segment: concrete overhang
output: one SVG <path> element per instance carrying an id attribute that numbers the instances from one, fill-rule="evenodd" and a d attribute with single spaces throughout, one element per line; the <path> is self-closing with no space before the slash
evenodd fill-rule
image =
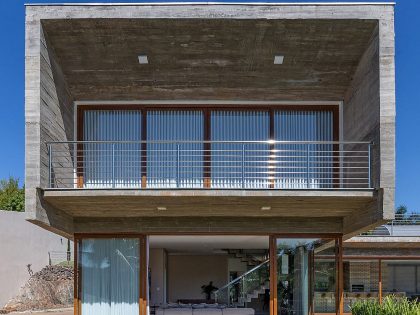
<path id="1" fill-rule="evenodd" d="M 420 256 L 420 235 L 418 236 L 397 237 L 391 236 L 374 236 L 370 237 L 368 236 L 364 236 L 354 237 L 344 242 L 344 246 L 347 248 L 395 248 L 393 249 L 410 248 L 417 249 Z"/>
<path id="2" fill-rule="evenodd" d="M 108 190 L 104 189 L 94 190 L 84 189 L 80 190 L 45 190 L 42 197 L 54 207 L 74 217 L 176 217 L 189 216 L 194 217 L 229 216 L 254 217 L 299 217 L 303 218 L 338 217 L 347 216 L 366 206 L 374 200 L 374 192 L 370 190 L 353 191 L 355 190 L 329 191 L 280 190 L 273 191 L 265 190 L 246 191 L 240 190 L 120 190 Z"/>
<path id="3" fill-rule="evenodd" d="M 307 18 L 283 19 L 281 14 L 269 19 L 260 14 L 260 9 L 256 9 L 254 18 L 241 19 L 235 16 L 212 16 L 204 17 L 182 14 L 177 17 L 109 18 L 57 18 L 41 19 L 41 23 L 48 45 L 55 53 L 67 84 L 74 99 L 80 101 L 169 100 L 234 100 L 292 100 L 335 101 L 342 100 L 352 80 L 352 76 L 378 25 L 378 20 L 358 18 L 340 19 Z M 274 65 L 274 55 L 284 55 L 284 64 Z M 138 57 L 141 53 L 148 56 L 149 64 L 139 64 Z M 241 6 L 234 6 L 234 10 L 241 10 Z M 165 10 L 163 6 L 155 10 Z"/>

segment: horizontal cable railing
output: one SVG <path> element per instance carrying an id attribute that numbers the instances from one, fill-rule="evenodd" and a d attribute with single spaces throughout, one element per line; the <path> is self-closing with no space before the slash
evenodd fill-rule
<path id="1" fill-rule="evenodd" d="M 391 221 L 372 230 L 362 233 L 361 236 L 406 236 L 410 237 L 415 236 L 420 236 L 420 213 L 416 212 L 405 214 L 396 214 L 395 219 Z"/>
<path id="2" fill-rule="evenodd" d="M 371 188 L 371 158 L 372 142 L 285 141 L 273 141 L 86 141 L 52 142 L 47 143 L 49 159 L 49 188 L 109 188 L 202 189 L 360 189 Z"/>

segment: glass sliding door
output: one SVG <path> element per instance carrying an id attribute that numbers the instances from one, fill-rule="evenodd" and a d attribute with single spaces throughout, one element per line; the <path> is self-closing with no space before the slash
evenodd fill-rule
<path id="1" fill-rule="evenodd" d="M 154 188 L 199 188 L 203 187 L 203 150 L 204 130 L 204 116 L 202 111 L 188 110 L 152 110 L 147 112 L 147 187 Z M 160 141 L 165 143 L 155 143 Z"/>
<path id="2" fill-rule="evenodd" d="M 310 303 L 311 303 L 310 280 L 312 271 L 311 269 L 310 258 L 314 248 L 314 244 L 320 240 L 316 239 L 277 239 L 277 285 L 278 305 L 277 309 L 279 315 L 308 315 Z"/>
<path id="3" fill-rule="evenodd" d="M 141 110 L 85 110 L 83 118 L 83 141 L 89 141 L 83 144 L 83 151 L 79 153 L 83 158 L 83 169 L 84 187 L 89 188 L 129 188 L 140 187 L 141 183 L 141 144 L 132 142 L 141 140 Z"/>
<path id="4" fill-rule="evenodd" d="M 270 137 L 270 117 L 268 111 L 248 110 L 215 110 L 211 112 L 211 141 L 220 141 L 220 143 L 211 143 L 211 182 L 212 188 L 267 188 L 269 184 L 268 174 L 269 145 L 266 143 L 247 143 L 247 141 L 267 141 Z M 232 143 L 234 141 L 239 143 Z"/>
<path id="5" fill-rule="evenodd" d="M 336 313 L 336 302 L 338 297 L 336 280 L 337 276 L 338 256 L 334 254 L 337 244 L 335 238 L 277 238 L 275 242 L 276 262 L 276 266 L 274 274 L 276 279 L 276 288 L 274 288 L 277 293 L 277 315 L 307 315 L 315 313 Z M 325 254 L 331 255 L 332 252 L 332 259 L 325 260 L 320 258 Z"/>
<path id="6" fill-rule="evenodd" d="M 314 254 L 314 309 L 315 313 L 335 314 L 336 310 L 336 277 L 337 273 L 336 266 L 336 260 L 333 258 L 329 259 L 323 258 L 318 258 L 318 254 Z"/>
<path id="7" fill-rule="evenodd" d="M 81 268 L 81 277 L 80 281 L 81 289 L 81 314 L 86 315 L 139 315 L 139 280 L 140 248 L 139 239 L 131 238 L 87 239 L 80 240 L 79 259 L 79 264 Z"/>
<path id="8" fill-rule="evenodd" d="M 298 141 L 314 141 L 318 142 L 334 140 L 333 127 L 333 111 L 291 110 L 274 110 L 274 140 L 292 142 L 274 145 L 275 153 L 278 159 L 276 170 L 275 188 L 292 189 L 308 189 L 331 188 L 333 183 L 333 173 L 334 153 L 332 144 L 316 143 L 309 144 L 303 143 L 292 143 Z"/>

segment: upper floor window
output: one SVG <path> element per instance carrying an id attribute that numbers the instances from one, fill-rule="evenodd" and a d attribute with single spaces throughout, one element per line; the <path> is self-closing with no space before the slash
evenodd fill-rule
<path id="1" fill-rule="evenodd" d="M 82 131 L 79 140 L 84 140 L 82 157 L 83 171 L 83 186 L 93 188 L 99 187 L 132 188 L 139 187 L 162 188 L 327 188 L 334 183 L 334 160 L 332 144 L 315 144 L 291 143 L 287 141 L 332 141 L 337 139 L 335 110 L 331 107 L 313 110 L 308 107 L 289 107 L 284 106 L 265 108 L 179 108 L 163 108 L 159 109 L 136 107 L 132 109 L 104 108 L 83 108 L 81 117 Z M 268 140 L 286 141 L 283 143 L 260 143 Z M 311 150 L 311 162 L 307 156 L 307 150 Z M 312 164 L 308 173 L 308 162 Z"/>

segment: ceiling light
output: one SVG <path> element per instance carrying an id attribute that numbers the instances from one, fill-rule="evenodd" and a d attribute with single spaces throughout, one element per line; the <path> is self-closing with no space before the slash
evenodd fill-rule
<path id="1" fill-rule="evenodd" d="M 168 209 L 165 207 L 157 207 L 157 210 L 160 211 L 165 211 Z"/>
<path id="2" fill-rule="evenodd" d="M 271 210 L 271 206 L 262 206 L 261 209 L 261 211 L 267 211 Z"/>
<path id="3" fill-rule="evenodd" d="M 139 55 L 138 58 L 139 64 L 146 64 L 150 63 L 148 61 L 148 56 L 146 55 Z"/>
<path id="4" fill-rule="evenodd" d="M 274 64 L 278 64 L 279 65 L 283 64 L 284 58 L 284 56 L 282 55 L 275 55 L 274 58 Z"/>

